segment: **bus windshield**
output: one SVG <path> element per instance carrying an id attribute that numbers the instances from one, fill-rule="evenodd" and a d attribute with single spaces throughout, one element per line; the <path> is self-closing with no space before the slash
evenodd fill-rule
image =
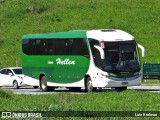
<path id="1" fill-rule="evenodd" d="M 131 41 L 127 42 L 106 42 L 104 43 L 105 47 L 104 50 L 105 56 L 103 69 L 108 72 L 115 73 L 132 72 L 138 72 L 140 70 L 139 57 L 137 52 L 136 45 L 135 41 Z"/>

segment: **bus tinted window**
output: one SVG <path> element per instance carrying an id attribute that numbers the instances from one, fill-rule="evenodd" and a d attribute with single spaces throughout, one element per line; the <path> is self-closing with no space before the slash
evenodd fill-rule
<path id="1" fill-rule="evenodd" d="M 28 55 L 88 55 L 89 57 L 89 54 L 86 41 L 84 40 L 86 39 L 77 38 L 75 39 L 41 39 L 23 40 L 22 47 L 24 53 Z"/>
<path id="2" fill-rule="evenodd" d="M 100 56 L 100 52 L 94 47 L 94 45 L 98 45 L 99 47 L 99 41 L 98 41 L 94 39 L 89 38 L 90 45 L 93 56 L 95 65 L 100 68 L 102 67 L 102 61 Z"/>

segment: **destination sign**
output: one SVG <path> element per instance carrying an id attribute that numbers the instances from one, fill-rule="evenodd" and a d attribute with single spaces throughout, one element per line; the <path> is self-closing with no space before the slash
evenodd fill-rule
<path id="1" fill-rule="evenodd" d="M 160 79 L 160 64 L 143 64 L 143 79 Z"/>

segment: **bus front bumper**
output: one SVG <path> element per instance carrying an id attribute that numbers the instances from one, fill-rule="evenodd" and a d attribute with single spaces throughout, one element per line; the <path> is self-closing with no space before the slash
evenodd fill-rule
<path id="1" fill-rule="evenodd" d="M 103 87 L 121 87 L 134 86 L 139 86 L 141 83 L 141 77 L 139 77 L 133 80 L 131 80 L 127 79 L 129 80 L 125 79 L 122 81 L 118 80 L 120 81 L 114 80 L 108 80 L 105 82 L 105 86 Z"/>

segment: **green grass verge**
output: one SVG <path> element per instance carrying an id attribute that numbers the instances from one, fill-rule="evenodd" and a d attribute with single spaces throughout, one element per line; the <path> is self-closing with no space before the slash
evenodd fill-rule
<path id="1" fill-rule="evenodd" d="M 11 93 L 11 92 L 0 89 L 0 102 L 1 104 L 0 111 L 20 111 L 18 112 L 25 111 L 76 111 L 159 111 L 160 105 L 159 101 L 160 99 L 160 94 L 156 93 L 147 92 L 130 90 L 125 91 L 121 92 L 108 91 L 106 92 L 96 92 L 89 94 L 79 94 L 61 93 L 53 94 L 33 95 L 20 95 Z M 87 118 L 70 117 L 65 118 L 61 117 L 63 118 L 54 118 L 55 119 L 68 119 L 66 120 L 75 119 L 85 119 Z M 98 117 L 94 118 L 95 117 L 88 118 L 89 119 L 109 119 L 105 117 L 103 118 Z M 126 118 L 129 119 L 141 119 L 141 117 L 129 117 L 131 118 Z M 111 119 L 124 119 L 121 117 L 113 118 L 113 116 Z M 145 119 L 150 119 L 149 117 Z"/>
<path id="2" fill-rule="evenodd" d="M 129 90 L 121 92 L 108 91 L 106 92 L 96 92 L 89 94 L 79 94 L 61 93 L 53 94 L 33 95 L 20 95 L 11 93 L 11 92 L 0 89 L 0 102 L 1 104 L 0 111 L 20 111 L 18 112 L 25 111 L 76 111 L 159 111 L 160 105 L 160 101 L 159 103 L 160 98 L 160 94 L 156 93 L 147 92 L 141 91 Z M 63 118 L 54 118 L 57 119 L 68 119 L 66 120 L 73 119 L 86 119 L 84 118 L 71 117 L 65 118 L 61 117 Z M 129 117 L 131 118 L 126 118 L 129 119 L 142 119 L 138 117 Z M 115 118 L 112 117 L 111 119 L 122 119 L 121 117 Z M 94 118 L 87 118 L 90 119 L 101 119 L 103 118 L 96 118 L 92 117 Z M 109 118 L 104 117 L 103 119 L 109 119 Z M 149 117 L 145 119 L 150 119 Z"/>
<path id="3" fill-rule="evenodd" d="M 155 84 L 156 85 L 160 85 L 160 80 L 143 80 L 141 84 L 146 85 L 151 85 L 149 84 L 154 85 Z"/>
<path id="4" fill-rule="evenodd" d="M 89 94 L 74 94 L 64 93 L 36 95 L 21 95 L 13 94 L 7 91 L 0 89 L 0 102 L 1 104 L 0 111 L 8 111 L 12 110 L 15 111 L 145 111 L 159 111 L 160 105 L 160 101 L 159 103 L 160 98 L 160 94 L 156 93 L 146 92 L 139 91 L 129 90 L 122 92 L 115 92 L 111 91 L 105 92 L 97 92 Z"/>

